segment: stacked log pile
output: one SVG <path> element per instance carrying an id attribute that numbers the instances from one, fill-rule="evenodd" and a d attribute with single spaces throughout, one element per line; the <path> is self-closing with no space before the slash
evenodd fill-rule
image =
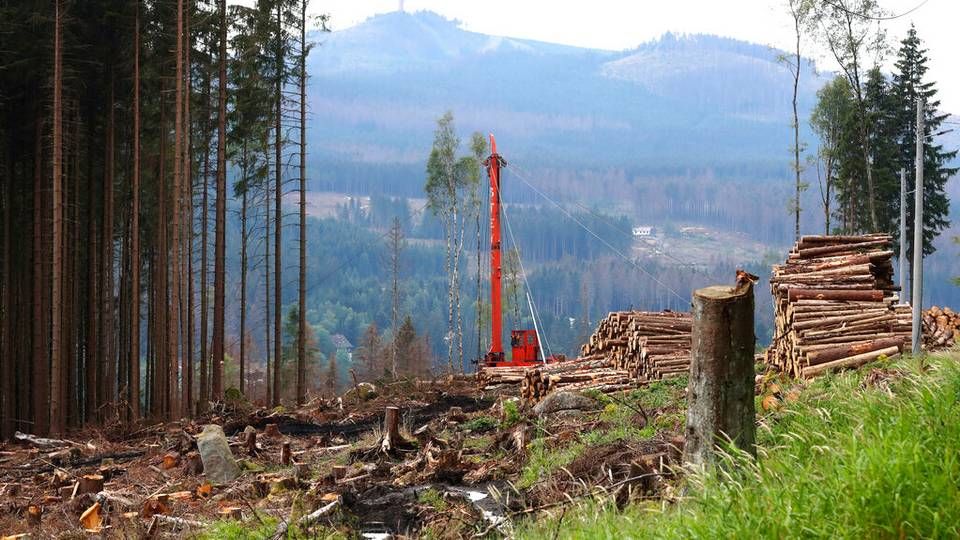
<path id="1" fill-rule="evenodd" d="M 893 282 L 891 237 L 885 233 L 859 236 L 804 236 L 795 245 L 784 264 L 774 265 L 771 284 L 775 310 L 774 340 L 767 354 L 767 363 L 794 377 L 812 377 L 834 369 L 858 366 L 883 356 L 892 356 L 900 353 L 910 338 L 910 306 L 898 305 L 897 288 Z"/>
<path id="2" fill-rule="evenodd" d="M 928 351 L 950 348 L 960 339 L 960 315 L 949 308 L 942 308 L 934 306 L 924 311 L 922 317 L 923 344 Z"/>
<path id="3" fill-rule="evenodd" d="M 671 311 L 657 312 L 626 311 L 611 313 L 599 323 L 598 327 L 586 344 L 581 347 L 581 358 L 605 358 L 610 360 L 614 368 L 626 371 L 634 378 L 644 380 L 659 379 L 666 376 L 687 372 L 689 365 L 690 339 L 692 322 L 691 314 Z"/>
<path id="4" fill-rule="evenodd" d="M 691 318 L 689 313 L 624 311 L 611 313 L 598 324 L 598 328 L 581 348 L 581 357 L 575 360 L 543 366 L 527 371 L 521 386 L 521 396 L 531 402 L 538 401 L 551 392 L 559 390 L 573 391 L 592 390 L 608 393 L 636 388 L 648 381 L 688 372 L 689 365 Z"/>

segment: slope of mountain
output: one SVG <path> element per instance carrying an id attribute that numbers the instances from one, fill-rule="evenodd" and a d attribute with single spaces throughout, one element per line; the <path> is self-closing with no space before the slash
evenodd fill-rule
<path id="1" fill-rule="evenodd" d="M 324 159 L 324 188 L 337 177 L 377 177 L 390 172 L 420 182 L 436 119 L 448 109 L 454 112 L 460 132 L 495 132 L 507 155 L 529 167 L 618 168 L 637 174 L 702 174 L 758 178 L 785 177 L 789 171 L 790 74 L 777 60 L 777 50 L 721 37 L 666 35 L 661 39 L 624 52 L 593 50 L 479 34 L 461 29 L 457 23 L 430 12 L 410 13 L 397 12 L 374 17 L 355 27 L 315 37 L 320 44 L 310 56 L 311 153 L 315 160 Z M 809 70 L 801 89 L 802 118 L 806 118 L 821 81 Z"/>

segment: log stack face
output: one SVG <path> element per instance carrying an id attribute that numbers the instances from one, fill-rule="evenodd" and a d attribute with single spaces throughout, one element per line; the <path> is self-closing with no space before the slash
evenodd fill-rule
<path id="1" fill-rule="evenodd" d="M 899 354 L 910 340 L 911 324 L 911 307 L 898 303 L 897 287 L 893 283 L 892 238 L 884 233 L 859 236 L 803 236 L 795 245 L 784 264 L 774 265 L 771 285 L 775 311 L 774 339 L 766 355 L 767 364 L 795 377 L 812 377 L 835 369 L 858 366 L 881 357 Z"/>
<path id="2" fill-rule="evenodd" d="M 941 350 L 953 347 L 960 337 L 960 315 L 949 308 L 934 306 L 923 312 L 922 319 L 923 346 L 929 351 Z"/>
<path id="3" fill-rule="evenodd" d="M 580 391 L 589 389 L 609 393 L 638 387 L 646 382 L 687 372 L 689 368 L 691 321 L 690 313 L 622 311 L 611 313 L 599 323 L 596 330 L 581 348 L 581 356 L 575 360 L 542 366 L 527 371 L 521 386 L 521 396 L 529 402 L 538 401 L 551 392 L 558 390 Z"/>
<path id="4" fill-rule="evenodd" d="M 669 312 L 620 311 L 611 313 L 599 323 L 596 330 L 581 348 L 581 356 L 576 359 L 532 367 L 501 367 L 480 369 L 479 383 L 485 390 L 504 385 L 520 385 L 520 396 L 530 402 L 537 402 L 550 392 L 557 390 L 579 391 L 596 390 L 607 393 L 635 388 L 646 382 L 685 373 L 689 371 L 692 321 L 689 313 Z"/>

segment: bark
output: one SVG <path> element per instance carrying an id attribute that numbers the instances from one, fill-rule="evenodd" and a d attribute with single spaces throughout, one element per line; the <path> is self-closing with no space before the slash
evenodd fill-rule
<path id="1" fill-rule="evenodd" d="M 61 373 L 63 365 L 63 345 L 62 322 L 63 300 L 62 277 L 63 235 L 63 192 L 62 117 L 63 112 L 62 95 L 62 46 L 61 34 L 62 18 L 60 0 L 55 0 L 54 58 L 52 134 L 53 153 L 52 160 L 52 212 L 53 216 L 51 284 L 51 333 L 50 398 L 49 409 L 38 411 L 38 415 L 49 415 L 50 431 L 53 435 L 60 435 L 64 430 L 64 409 L 61 401 L 62 389 Z M 38 432 L 41 436 L 46 433 Z"/>
<path id="2" fill-rule="evenodd" d="M 693 297 L 693 318 L 691 359 L 684 461 L 696 464 L 706 464 L 714 461 L 714 448 L 729 440 L 738 448 L 755 456 L 754 351 L 755 347 L 754 324 L 754 297 L 752 285 L 748 283 L 735 288 L 716 286 L 695 290 Z"/>
<path id="3" fill-rule="evenodd" d="M 203 186 L 201 196 L 201 248 L 200 291 L 200 382 L 198 402 L 200 412 L 205 411 L 210 395 L 208 340 L 209 293 L 207 284 L 208 274 L 208 224 L 209 204 L 208 200 L 210 163 L 209 136 L 210 132 L 209 127 L 211 84 L 212 77 L 208 73 L 205 77 L 204 101 L 207 114 L 204 115 L 204 132 L 206 139 L 203 145 Z"/>
<path id="4" fill-rule="evenodd" d="M 283 48 L 283 29 L 281 15 L 282 4 L 278 2 L 276 14 L 276 63 L 275 126 L 275 190 L 274 233 L 275 237 L 274 264 L 274 370 L 273 384 L 274 388 L 272 406 L 280 405 L 280 366 L 282 354 L 282 204 L 282 112 L 284 67 Z"/>
<path id="5" fill-rule="evenodd" d="M 220 21 L 219 36 L 219 77 L 217 163 L 215 232 L 215 245 L 214 264 L 215 268 L 213 332 L 212 343 L 212 370 L 211 385 L 212 399 L 220 401 L 223 393 L 222 380 L 223 372 L 224 340 L 225 260 L 226 178 L 226 59 L 226 33 L 227 29 L 226 0 L 218 0 Z"/>
<path id="6" fill-rule="evenodd" d="M 104 186 L 103 263 L 102 310 L 102 326 L 103 330 L 101 348 L 104 358 L 104 366 L 103 378 L 100 383 L 104 390 L 104 398 L 100 404 L 108 406 L 104 412 L 108 417 L 112 417 L 116 396 L 116 328 L 114 311 L 115 307 L 114 298 L 115 290 L 114 267 L 114 119 L 113 73 L 111 67 L 110 94 L 108 105 L 108 129 L 106 139 L 106 148 Z"/>
<path id="7" fill-rule="evenodd" d="M 299 235 L 298 329 L 297 346 L 298 351 L 297 362 L 297 374 L 296 401 L 298 405 L 306 402 L 306 349 L 305 345 L 306 333 L 306 183 L 305 175 L 306 171 L 306 61 L 307 47 L 305 35 L 307 0 L 301 0 L 300 43 L 300 146 L 299 159 L 300 171 L 299 210 L 300 214 Z"/>
<path id="8" fill-rule="evenodd" d="M 180 417 L 179 369 L 182 358 L 180 354 L 180 327 L 182 314 L 180 308 L 182 275 L 181 262 L 182 240 L 181 223 L 182 205 L 181 196 L 183 177 L 183 10 L 183 0 L 177 0 L 175 86 L 174 142 L 173 185 L 171 195 L 172 213 L 171 228 L 172 253 L 169 312 L 170 318 L 168 327 L 169 381 L 168 394 L 170 419 Z"/>
<path id="9" fill-rule="evenodd" d="M 0 314 L 2 321 L 0 328 L 0 384 L 0 441 L 8 439 L 13 433 L 13 425 L 12 421 L 14 416 L 13 397 L 14 390 L 13 371 L 14 358 L 12 352 L 13 329 L 12 324 L 14 318 L 12 312 L 14 307 L 13 298 L 12 266 L 10 261 L 13 251 L 11 247 L 13 181 L 9 159 L 5 164 L 3 187 L 2 206 L 3 215 L 2 254 L 2 295 L 0 295 Z"/>
<path id="10" fill-rule="evenodd" d="M 184 276 L 187 285 L 185 305 L 182 309 L 184 313 L 184 328 L 182 332 L 184 336 L 182 407 L 186 416 L 192 416 L 194 409 L 194 397 L 193 388 L 194 372 L 193 368 L 194 334 L 193 242 L 195 238 L 193 224 L 193 162 L 190 106 L 192 87 L 191 54 L 192 46 L 190 16 L 193 6 L 193 0 L 188 0 L 185 14 L 184 35 L 185 94 L 183 119 L 184 139 L 183 177 L 184 181 L 183 197 L 185 202 L 183 220 L 185 257 L 186 261 Z"/>
<path id="11" fill-rule="evenodd" d="M 264 305 L 265 317 L 264 321 L 265 335 L 265 348 L 266 394 L 266 403 L 274 404 L 274 389 L 272 382 L 274 378 L 272 365 L 278 361 L 274 358 L 271 363 L 272 352 L 271 343 L 272 338 L 271 323 L 271 284 L 270 253 L 271 237 L 270 232 L 271 198 L 270 181 L 268 176 L 264 183 L 264 224 L 263 228 L 264 234 L 264 257 L 263 261 L 264 273 Z"/>
<path id="12" fill-rule="evenodd" d="M 240 353 L 239 358 L 240 372 L 239 389 L 241 393 L 245 393 L 246 365 L 246 322 L 247 263 L 247 215 L 248 203 L 247 186 L 244 185 L 241 203 L 241 266 L 240 307 Z M 243 162 L 245 166 L 247 162 L 246 151 L 246 141 L 243 142 Z M 244 169 L 244 180 L 247 173 Z"/>
<path id="13" fill-rule="evenodd" d="M 35 164 L 33 204 L 33 259 L 32 294 L 33 309 L 32 314 L 32 375 L 31 384 L 33 395 L 32 409 L 34 421 L 33 433 L 44 434 L 50 429 L 45 413 L 49 396 L 48 390 L 49 378 L 47 347 L 49 336 L 48 332 L 45 288 L 46 276 L 44 261 L 46 257 L 43 218 L 45 207 L 43 203 L 43 151 L 42 122 L 39 111 L 36 116 L 35 137 Z"/>
<path id="14" fill-rule="evenodd" d="M 815 299 L 832 300 L 882 302 L 884 297 L 883 291 L 877 290 L 855 290 L 833 289 L 813 289 L 791 288 L 788 291 L 788 297 L 791 302 L 806 299 Z"/>
<path id="15" fill-rule="evenodd" d="M 132 173 L 131 238 L 131 291 L 130 295 L 131 305 L 131 325 L 129 362 L 128 373 L 128 398 L 131 414 L 131 420 L 136 421 L 141 417 L 140 400 L 140 316 L 141 312 L 140 293 L 140 268 L 141 264 L 140 241 L 140 138 L 141 134 L 140 115 L 140 13 L 139 0 L 136 0 L 135 8 L 134 65 L 133 96 L 133 169 Z"/>

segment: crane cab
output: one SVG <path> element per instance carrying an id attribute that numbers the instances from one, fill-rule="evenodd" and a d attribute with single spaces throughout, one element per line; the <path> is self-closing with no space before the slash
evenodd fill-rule
<path id="1" fill-rule="evenodd" d="M 532 365 L 541 363 L 540 347 L 536 330 L 531 329 L 511 331 L 512 365 Z"/>

